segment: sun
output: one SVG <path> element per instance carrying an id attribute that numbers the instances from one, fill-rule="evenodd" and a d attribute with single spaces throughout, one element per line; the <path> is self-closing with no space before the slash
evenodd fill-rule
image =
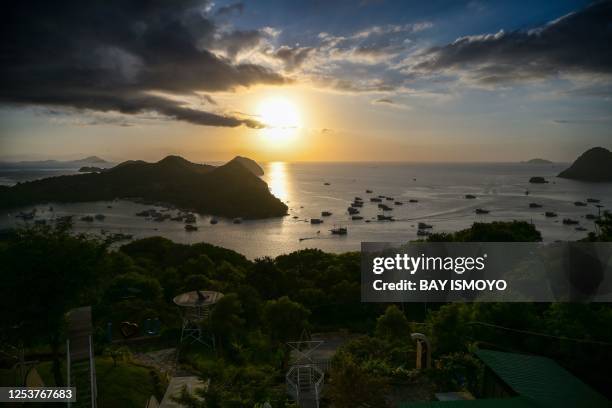
<path id="1" fill-rule="evenodd" d="M 295 138 L 301 125 L 299 111 L 295 103 L 285 97 L 277 96 L 264 99 L 258 104 L 256 113 L 258 118 L 265 127 L 261 130 L 262 134 L 269 142 L 275 143 L 285 143 Z"/>

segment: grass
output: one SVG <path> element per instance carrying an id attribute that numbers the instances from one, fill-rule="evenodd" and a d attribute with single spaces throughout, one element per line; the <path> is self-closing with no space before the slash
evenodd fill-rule
<path id="1" fill-rule="evenodd" d="M 96 363 L 98 398 L 98 408 L 130 407 L 141 408 L 145 406 L 146 402 L 150 396 L 156 394 L 155 386 L 149 368 L 134 364 L 130 362 L 117 362 L 117 367 L 113 365 L 112 359 L 104 357 L 96 357 Z M 39 363 L 36 368 L 47 386 L 53 386 L 52 363 L 47 361 Z M 4 377 L 11 375 L 10 370 L 0 370 L 0 381 L 4 381 Z M 65 378 L 65 367 L 62 363 L 62 372 Z M 77 390 L 79 385 L 80 379 L 77 383 Z"/>
<path id="2" fill-rule="evenodd" d="M 14 370 L 10 369 L 0 369 L 0 386 L 14 386 L 15 378 L 15 374 Z"/>
<path id="3" fill-rule="evenodd" d="M 150 369 L 127 362 L 118 362 L 115 368 L 111 359 L 98 357 L 96 361 L 98 392 L 98 406 L 101 408 L 124 407 L 136 407 L 141 408 L 145 405 L 148 398 L 155 393 L 155 389 L 150 371 Z"/>

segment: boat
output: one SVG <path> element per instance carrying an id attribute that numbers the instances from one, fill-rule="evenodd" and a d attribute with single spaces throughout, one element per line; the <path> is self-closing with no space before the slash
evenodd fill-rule
<path id="1" fill-rule="evenodd" d="M 568 218 L 564 218 L 562 222 L 565 225 L 575 225 L 579 224 L 579 221 Z"/>
<path id="2" fill-rule="evenodd" d="M 362 201 L 364 200 L 360 197 L 356 196 L 355 198 L 354 196 L 354 201 L 357 202 Z"/>
<path id="3" fill-rule="evenodd" d="M 325 182 L 324 184 L 325 186 L 329 186 L 331 184 L 329 182 Z"/>
<path id="4" fill-rule="evenodd" d="M 364 191 L 368 194 L 374 193 L 373 192 L 373 191 L 368 189 L 367 189 Z"/>
<path id="5" fill-rule="evenodd" d="M 410 199 L 409 202 L 412 203 L 418 203 L 418 200 L 416 199 Z"/>
<path id="6" fill-rule="evenodd" d="M 117 233 L 112 233 L 114 234 L 110 234 L 108 237 L 109 240 L 116 241 L 129 240 L 133 238 L 133 235 L 131 234 Z"/>
<path id="7" fill-rule="evenodd" d="M 363 207 L 363 202 L 359 202 L 361 201 L 358 202 L 354 202 L 349 205 L 352 207 L 356 207 L 354 208 Z"/>
<path id="8" fill-rule="evenodd" d="M 232 222 L 235 224 L 241 224 L 243 220 L 242 218 L 238 217 L 236 218 L 234 218 Z"/>
<path id="9" fill-rule="evenodd" d="M 94 217 L 93 216 L 87 215 L 88 216 L 84 216 L 79 220 L 87 222 L 92 222 L 94 221 Z"/>
<path id="10" fill-rule="evenodd" d="M 310 218 L 310 223 L 314 225 L 315 224 L 319 224 L 323 223 L 323 220 L 316 218 L 312 218 L 311 220 Z"/>
<path id="11" fill-rule="evenodd" d="M 107 217 L 103 214 L 96 214 L 95 217 L 96 220 L 101 221 L 105 219 Z"/>
<path id="12" fill-rule="evenodd" d="M 541 208 L 542 206 L 541 204 L 535 203 L 530 203 L 529 206 L 529 208 Z"/>
<path id="13" fill-rule="evenodd" d="M 369 201 L 374 202 L 382 202 L 382 200 L 383 199 L 374 197 L 369 199 L 371 200 Z"/>
<path id="14" fill-rule="evenodd" d="M 586 213 L 585 218 L 589 220 L 594 220 L 599 219 L 599 216 L 598 216 L 594 214 L 587 214 Z"/>
<path id="15" fill-rule="evenodd" d="M 347 233 L 348 232 L 346 227 L 337 227 L 339 228 L 334 228 L 330 230 L 331 233 L 335 235 L 346 235 Z"/>
<path id="16" fill-rule="evenodd" d="M 322 211 L 321 214 L 321 216 L 325 217 L 333 215 L 332 214 L 332 213 L 328 211 Z"/>
<path id="17" fill-rule="evenodd" d="M 382 221 L 394 221 L 393 216 L 387 216 L 383 214 L 378 214 L 377 216 L 377 220 Z"/>
<path id="18" fill-rule="evenodd" d="M 557 217 L 557 213 L 551 211 L 547 211 L 546 213 L 545 211 L 545 216 L 549 218 L 556 217 Z"/>
<path id="19" fill-rule="evenodd" d="M 355 214 L 359 214 L 359 210 L 353 207 L 348 207 L 348 209 L 347 209 L 349 214 L 351 215 Z"/>
<path id="20" fill-rule="evenodd" d="M 599 203 L 602 201 L 599 199 L 591 198 L 587 198 L 586 202 L 587 201 L 589 203 Z"/>
<path id="21" fill-rule="evenodd" d="M 587 231 L 587 228 L 580 226 L 574 228 L 576 229 L 574 230 L 579 231 Z"/>
<path id="22" fill-rule="evenodd" d="M 196 222 L 196 218 L 194 214 L 189 213 L 184 216 L 184 222 L 188 224 L 192 224 Z"/>
<path id="23" fill-rule="evenodd" d="M 486 214 L 490 213 L 490 211 L 485 209 L 480 208 L 476 208 L 478 209 L 475 209 L 475 213 L 478 214 Z"/>
<path id="24" fill-rule="evenodd" d="M 575 207 L 576 206 L 580 206 L 581 207 L 587 206 L 587 203 L 579 201 L 578 201 L 574 202 Z"/>
<path id="25" fill-rule="evenodd" d="M 471 194 L 466 194 L 465 197 L 465 199 L 476 199 L 476 196 Z"/>
<path id="26" fill-rule="evenodd" d="M 24 221 L 31 220 L 33 219 L 36 213 L 36 209 L 31 210 L 33 211 L 27 212 L 19 212 L 16 216 L 16 218 L 20 218 Z"/>
<path id="27" fill-rule="evenodd" d="M 421 222 L 419 222 L 418 225 L 418 229 L 422 230 L 426 229 L 430 229 L 434 227 L 432 225 Z"/>
<path id="28" fill-rule="evenodd" d="M 214 225 L 218 223 L 218 220 L 215 218 L 211 218 L 210 220 L 210 224 Z"/>
<path id="29" fill-rule="evenodd" d="M 381 204 L 383 203 L 379 204 L 378 203 L 378 208 L 382 209 L 384 211 L 391 211 L 394 209 L 390 207 L 385 204 Z"/>
<path id="30" fill-rule="evenodd" d="M 417 229 L 417 236 L 427 236 L 431 235 L 431 232 L 426 230 L 419 229 L 418 231 Z"/>
<path id="31" fill-rule="evenodd" d="M 198 227 L 194 225 L 190 224 L 186 224 L 184 227 L 186 231 L 197 231 L 198 229 Z"/>
<path id="32" fill-rule="evenodd" d="M 383 195 L 378 195 L 378 199 L 379 198 L 383 199 L 387 197 Z"/>
<path id="33" fill-rule="evenodd" d="M 397 205 L 403 205 L 403 202 L 397 201 L 395 201 L 394 204 Z"/>
<path id="34" fill-rule="evenodd" d="M 394 201 L 394 198 L 392 197 L 387 196 L 386 199 L 388 201 Z"/>
<path id="35" fill-rule="evenodd" d="M 364 217 L 359 215 L 354 215 L 350 218 L 353 220 L 363 220 Z"/>

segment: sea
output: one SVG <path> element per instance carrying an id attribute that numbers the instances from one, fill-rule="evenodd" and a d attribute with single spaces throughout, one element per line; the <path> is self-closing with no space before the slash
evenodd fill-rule
<path id="1" fill-rule="evenodd" d="M 0 230 L 25 224 L 17 215 L 37 208 L 35 220 L 51 220 L 61 216 L 74 215 L 75 231 L 95 235 L 114 233 L 130 234 L 135 239 L 154 236 L 163 236 L 176 242 L 187 243 L 205 242 L 232 249 L 252 259 L 267 256 L 273 257 L 306 248 L 315 248 L 334 253 L 360 250 L 361 242 L 405 242 L 417 239 L 418 222 L 431 224 L 433 232 L 451 232 L 466 228 L 477 222 L 521 220 L 533 223 L 547 241 L 581 239 L 596 228 L 594 222 L 585 218 L 587 214 L 596 214 L 612 206 L 612 183 L 592 183 L 561 179 L 555 176 L 569 164 L 486 163 L 303 163 L 271 162 L 262 165 L 270 191 L 289 206 L 289 214 L 284 217 L 233 223 L 231 219 L 217 218 L 219 223 L 212 225 L 210 215 L 197 214 L 198 231 L 186 231 L 183 223 L 169 220 L 159 222 L 134 215 L 140 211 L 151 208 L 168 211 L 172 214 L 178 211 L 121 200 L 80 203 L 50 203 L 1 211 Z M 0 169 L 0 184 L 5 185 L 62 174 L 77 174 L 77 169 Z M 380 195 L 394 199 L 382 201 L 394 210 L 385 212 L 396 221 L 378 221 L 375 217 L 383 212 L 369 199 Z M 352 220 L 346 209 L 356 197 L 362 198 L 365 204 L 360 210 L 364 220 Z M 82 216 L 104 214 L 104 220 L 89 222 L 80 220 Z M 583 206 L 575 206 L 576 201 L 586 202 L 589 197 L 600 200 L 600 208 L 593 203 Z M 530 184 L 529 179 L 533 176 L 545 177 L 549 182 L 544 184 Z M 347 235 L 332 234 L 331 229 L 347 227 Z M 578 221 L 579 225 L 563 225 L 564 217 Z M 310 218 L 322 218 L 323 224 L 311 225 Z M 555 211 L 559 217 L 546 218 L 545 211 Z M 478 208 L 488 210 L 489 214 L 476 214 Z M 529 208 L 530 203 L 542 204 L 542 208 Z M 321 217 L 323 211 L 332 212 L 331 216 Z M 466 194 L 475 195 L 477 199 L 465 199 Z"/>

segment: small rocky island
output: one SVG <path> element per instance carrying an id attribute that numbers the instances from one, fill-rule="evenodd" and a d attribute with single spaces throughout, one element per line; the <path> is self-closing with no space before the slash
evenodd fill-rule
<path id="1" fill-rule="evenodd" d="M 535 158 L 533 159 L 529 159 L 531 160 L 521 162 L 521 163 L 528 164 L 536 164 L 540 165 L 549 164 L 555 164 L 551 161 L 546 159 L 539 158 Z"/>
<path id="2" fill-rule="evenodd" d="M 539 176 L 538 176 L 534 176 L 529 179 L 529 183 L 536 184 L 545 184 L 549 182 L 543 177 Z"/>
<path id="3" fill-rule="evenodd" d="M 127 161 L 102 172 L 52 177 L 18 184 L 11 187 L 0 187 L 0 207 L 7 208 L 50 202 L 79 202 L 112 200 L 118 198 L 151 203 L 165 203 L 176 207 L 214 215 L 249 219 L 282 216 L 287 214 L 287 206 L 277 198 L 271 194 L 266 183 L 256 175 L 264 172 L 253 160 L 238 157 L 221 166 L 215 166 L 192 163 L 179 156 L 169 156 L 155 163 L 140 161 Z"/>
<path id="4" fill-rule="evenodd" d="M 573 164 L 567 169 L 561 172 L 558 177 L 583 181 L 600 182 L 608 182 L 612 181 L 612 152 L 605 148 L 601 147 L 596 147 L 588 150 L 575 160 Z"/>

